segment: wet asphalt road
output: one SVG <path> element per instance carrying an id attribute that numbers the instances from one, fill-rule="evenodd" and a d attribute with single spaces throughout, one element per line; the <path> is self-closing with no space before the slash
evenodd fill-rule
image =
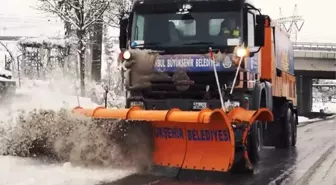
<path id="1" fill-rule="evenodd" d="M 187 172 L 180 174 L 180 179 L 175 179 L 141 175 L 136 175 L 127 177 L 114 182 L 103 184 L 106 185 L 147 185 L 151 184 L 160 185 L 279 185 L 296 185 L 336 185 L 336 151 L 335 147 L 336 143 L 336 119 L 301 125 L 298 128 L 298 141 L 296 147 L 289 151 L 271 148 L 265 148 L 263 152 L 262 158 L 253 174 L 232 174 L 228 173 L 222 174 L 199 174 L 197 173 L 191 174 Z"/>

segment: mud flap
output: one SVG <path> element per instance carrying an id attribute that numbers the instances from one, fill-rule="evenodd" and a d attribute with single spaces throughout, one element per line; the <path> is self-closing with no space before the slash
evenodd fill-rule
<path id="1" fill-rule="evenodd" d="M 212 110 L 206 109 L 199 111 L 182 111 L 178 109 L 172 109 L 168 111 L 154 110 L 143 110 L 138 107 L 133 107 L 129 109 L 106 109 L 101 107 L 94 109 L 83 109 L 77 106 L 72 112 L 95 118 L 119 119 L 143 121 L 148 121 L 153 127 L 154 132 L 153 135 L 155 146 L 153 157 L 153 164 L 168 167 L 199 170 L 220 171 L 225 172 L 230 170 L 233 164 L 235 152 L 235 138 L 231 123 L 243 122 L 247 119 L 251 125 L 255 120 L 260 118 L 265 119 L 272 118 L 272 114 L 268 110 L 248 111 L 242 108 L 236 108 L 226 115 L 221 109 Z M 247 132 L 246 130 L 243 137 L 246 138 Z"/>
<path id="2" fill-rule="evenodd" d="M 254 169 L 253 168 L 252 164 L 249 158 L 248 151 L 248 135 L 249 131 L 252 127 L 253 123 L 257 120 L 264 121 L 273 121 L 274 118 L 272 113 L 269 109 L 265 108 L 258 109 L 257 111 L 251 110 L 246 110 L 240 107 L 238 107 L 234 109 L 229 113 L 228 112 L 228 116 L 230 119 L 231 123 L 236 125 L 239 127 L 243 127 L 244 129 L 242 136 L 242 138 L 237 139 L 242 142 L 243 148 L 243 156 L 245 161 L 244 168 L 250 170 Z"/>
<path id="3" fill-rule="evenodd" d="M 243 140 L 246 140 L 248 132 L 252 125 L 256 120 L 263 121 L 273 121 L 273 115 L 267 108 L 263 108 L 256 110 L 258 111 L 250 110 L 245 110 L 244 108 L 238 107 L 229 112 L 228 115 L 229 120 L 230 118 L 231 123 L 240 124 L 248 124 L 243 134 Z"/>

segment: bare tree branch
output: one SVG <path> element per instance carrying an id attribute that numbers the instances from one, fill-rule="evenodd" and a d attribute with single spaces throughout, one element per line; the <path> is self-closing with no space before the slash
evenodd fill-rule
<path id="1" fill-rule="evenodd" d="M 89 27 L 93 24 L 99 21 L 100 20 L 102 20 L 102 17 L 105 12 L 109 7 L 110 9 L 110 3 L 108 2 L 104 5 L 100 5 L 102 6 L 96 9 L 94 13 L 90 16 L 90 18 L 85 21 L 84 25 L 84 29 L 88 28 Z"/>
<path id="2" fill-rule="evenodd" d="M 15 58 L 13 54 L 10 50 L 4 43 L 0 41 L 0 45 L 2 45 L 9 54 L 12 60 L 13 61 L 11 62 L 15 64 Z"/>
<path id="3" fill-rule="evenodd" d="M 89 38 L 88 36 L 92 33 L 92 29 L 96 24 L 100 24 L 109 23 L 108 25 L 114 27 L 118 27 L 119 21 L 125 14 L 129 7 L 130 0 L 38 0 L 40 3 L 39 10 L 57 15 L 61 19 L 67 24 L 66 28 L 68 34 L 71 30 L 77 37 L 78 41 L 77 45 L 77 49 L 80 67 L 80 76 L 82 96 L 85 88 L 84 78 L 85 70 L 85 58 L 86 42 Z M 107 22 L 103 19 L 107 17 Z"/>
<path id="4" fill-rule="evenodd" d="M 50 13 L 55 14 L 65 22 L 68 22 L 74 26 L 78 29 L 79 29 L 79 27 L 76 21 L 72 20 L 74 19 L 74 17 L 69 15 L 68 11 L 65 10 L 61 8 L 63 7 L 58 7 L 52 3 L 58 1 L 56 0 L 41 0 L 42 4 L 42 5 L 37 8 L 42 11 Z"/>

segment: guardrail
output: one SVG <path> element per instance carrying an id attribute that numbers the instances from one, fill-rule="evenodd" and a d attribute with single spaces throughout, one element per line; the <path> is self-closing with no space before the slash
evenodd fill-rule
<path id="1" fill-rule="evenodd" d="M 336 52 L 336 43 L 327 43 L 309 42 L 298 42 L 294 44 L 294 50 L 300 50 L 317 51 L 329 51 Z"/>
<path id="2" fill-rule="evenodd" d="M 15 41 L 20 39 L 22 37 L 18 36 L 0 36 L 0 41 Z"/>
<path id="3" fill-rule="evenodd" d="M 336 60 L 336 50 L 334 51 L 330 51 L 312 50 L 295 50 L 294 55 L 294 57 L 299 58 L 306 58 L 319 59 Z"/>
<path id="4" fill-rule="evenodd" d="M 315 87 L 336 87 L 336 84 L 311 84 Z"/>

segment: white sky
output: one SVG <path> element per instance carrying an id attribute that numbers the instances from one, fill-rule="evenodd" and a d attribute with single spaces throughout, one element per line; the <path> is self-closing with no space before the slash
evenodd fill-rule
<path id="1" fill-rule="evenodd" d="M 261 8 L 263 13 L 275 18 L 279 18 L 279 8 L 281 7 L 282 11 L 285 16 L 291 16 L 293 13 L 295 3 L 298 7 L 298 15 L 302 15 L 305 20 L 304 26 L 301 31 L 298 35 L 298 41 L 302 41 L 307 42 L 311 41 L 314 42 L 331 42 L 336 43 L 336 29 L 335 14 L 336 0 L 280 0 L 254 0 L 258 7 Z"/>
<path id="2" fill-rule="evenodd" d="M 61 21 L 54 18 L 53 16 L 43 13 L 32 8 L 34 6 L 36 6 L 36 0 L 0 0 L 0 36 L 39 36 L 43 35 L 50 36 L 57 36 L 58 34 L 63 35 L 64 33 L 63 26 Z"/>
<path id="3" fill-rule="evenodd" d="M 334 7 L 336 7 L 336 0 L 321 0 L 317 1 L 309 0 L 279 0 L 275 1 L 271 0 L 254 0 L 257 5 L 257 7 L 262 9 L 263 13 L 270 15 L 273 18 L 279 18 L 279 8 L 281 7 L 284 15 L 289 16 L 293 14 L 294 5 L 298 4 L 298 14 L 303 16 L 306 21 L 301 31 L 298 36 L 298 41 L 313 42 L 332 42 L 336 43 L 336 24 L 333 19 L 334 11 Z M 56 22 L 52 19 L 51 23 L 47 21 L 48 17 L 30 7 L 36 5 L 36 0 L 0 0 L 0 35 L 13 35 L 38 36 L 42 34 L 50 35 L 61 34 L 63 33 L 63 26 L 60 22 Z"/>

